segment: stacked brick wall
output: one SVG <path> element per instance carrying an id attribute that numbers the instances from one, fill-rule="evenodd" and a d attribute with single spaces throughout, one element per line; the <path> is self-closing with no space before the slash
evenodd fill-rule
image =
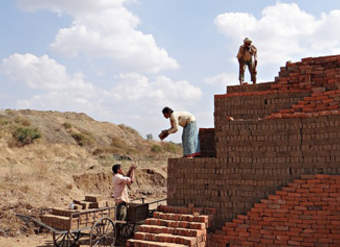
<path id="1" fill-rule="evenodd" d="M 249 85 L 245 84 L 241 86 L 228 86 L 227 88 L 227 92 L 228 94 L 231 93 L 250 92 L 265 91 L 270 90 L 272 85 L 276 83 L 274 82 L 267 82 L 265 83 L 255 84 L 251 84 Z"/>
<path id="2" fill-rule="evenodd" d="M 220 232 L 218 231 L 210 237 L 208 247 L 223 247 L 227 246 L 234 247 L 254 247 L 259 246 L 263 247 L 280 246 L 298 246 L 315 247 L 320 246 L 335 247 L 340 246 L 340 206 L 339 202 L 340 194 L 340 176 L 320 175 L 310 175 L 294 181 L 286 187 L 258 203 L 245 215 L 240 215 L 231 222 L 227 222 Z"/>
<path id="3" fill-rule="evenodd" d="M 309 91 L 295 89 L 285 92 L 281 92 L 274 90 L 266 91 L 233 93 L 231 94 L 215 95 L 215 111 L 214 115 L 215 121 L 215 125 L 217 128 L 220 124 L 219 122 L 224 120 L 227 116 L 231 116 L 236 119 L 254 119 L 263 118 L 268 115 L 274 112 L 277 112 L 282 109 L 286 109 L 297 103 L 307 96 L 311 96 Z"/>
<path id="4" fill-rule="evenodd" d="M 320 90 L 334 90 L 340 88 L 340 56 L 327 56 L 315 58 L 303 58 L 301 62 L 291 63 L 287 63 L 285 67 L 281 67 L 278 77 L 275 78 L 275 82 L 263 83 L 254 85 L 236 86 L 229 86 L 227 89 L 227 94 L 215 96 L 215 119 L 217 119 L 217 125 L 220 118 L 224 119 L 227 116 L 231 116 L 237 119 L 255 119 L 262 118 L 274 112 L 277 112 L 282 109 L 289 109 L 294 104 L 303 99 L 303 97 L 309 96 L 315 89 Z"/>
<path id="5" fill-rule="evenodd" d="M 288 63 L 280 72 L 274 83 L 228 87 L 227 94 L 215 95 L 215 126 L 214 130 L 215 140 L 213 147 L 209 147 L 208 143 L 212 143 L 212 134 L 204 133 L 201 138 L 203 157 L 210 157 L 212 149 L 216 150 L 216 158 L 184 159 L 170 159 L 168 163 L 168 205 L 182 206 L 191 203 L 199 207 L 209 207 L 216 208 L 215 227 L 223 225 L 225 221 L 231 220 L 239 214 L 247 212 L 262 199 L 296 179 L 303 174 L 340 174 L 340 117 L 337 103 L 339 99 L 338 92 L 340 88 L 340 56 L 330 56 L 317 58 L 308 58 L 296 63 Z M 229 117 L 236 119 L 232 122 Z"/>
<path id="6" fill-rule="evenodd" d="M 329 90 L 335 89 L 339 86 L 340 72 L 340 55 L 334 56 L 328 56 L 313 58 L 305 58 L 300 61 L 302 62 L 292 63 L 287 63 L 285 67 L 281 67 L 279 75 L 275 80 L 276 84 L 272 84 L 272 88 L 281 90 L 283 89 L 300 88 L 309 89 L 319 87 L 323 87 Z"/>
<path id="7" fill-rule="evenodd" d="M 214 227 L 219 227 L 239 214 L 245 213 L 251 209 L 253 205 L 274 192 L 279 188 L 286 185 L 303 174 L 315 174 L 319 173 L 332 174 L 340 174 L 340 166 L 334 162 L 327 165 L 316 162 L 306 167 L 302 164 L 296 163 L 292 166 L 288 163 L 254 163 L 238 162 L 240 163 L 229 162 L 228 159 L 202 158 L 193 160 L 183 159 L 169 159 L 168 164 L 168 204 L 179 206 L 193 204 L 197 207 L 207 207 L 216 209 L 216 217 L 214 223 Z"/>
<path id="8" fill-rule="evenodd" d="M 219 128 L 215 128 L 216 136 L 216 144 L 217 158 L 228 158 L 230 162 L 235 163 L 246 162 L 252 164 L 258 163 L 263 164 L 271 164 L 274 166 L 278 163 L 290 164 L 290 166 L 301 165 L 308 167 L 314 163 L 324 164 L 327 167 L 328 163 L 340 162 L 340 147 L 339 143 L 340 135 L 340 115 L 330 115 L 311 118 L 276 119 L 257 121 L 231 121 L 225 120 L 225 124 Z"/>
<path id="9" fill-rule="evenodd" d="M 273 113 L 266 117 L 266 119 L 281 118 L 293 118 L 297 117 L 302 118 L 323 116 L 330 115 L 340 115 L 340 90 L 331 90 L 327 91 L 321 92 L 316 92 L 311 95 L 311 97 L 306 97 L 301 101 L 296 104 L 291 106 L 291 108 L 287 109 L 283 109 L 276 113 Z"/>
<path id="10" fill-rule="evenodd" d="M 216 157 L 215 137 L 215 129 L 213 128 L 200 128 L 199 133 L 200 143 L 201 153 L 201 157 Z"/>
<path id="11" fill-rule="evenodd" d="M 318 118 L 294 119 L 279 119 L 256 121 L 226 121 L 224 128 L 216 130 L 216 138 L 217 158 L 203 158 L 190 160 L 186 159 L 170 159 L 168 163 L 168 204 L 173 205 L 185 205 L 192 203 L 200 207 L 212 207 L 217 209 L 217 226 L 234 217 L 238 214 L 247 212 L 256 202 L 303 174 L 314 174 L 318 173 L 333 174 L 340 174 L 340 116 L 326 116 Z"/>

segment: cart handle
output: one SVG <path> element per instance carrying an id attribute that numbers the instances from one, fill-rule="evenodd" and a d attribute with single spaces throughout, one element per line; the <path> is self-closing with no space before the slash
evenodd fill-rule
<path id="1" fill-rule="evenodd" d="M 52 232 L 59 234 L 67 233 L 67 231 L 60 231 L 49 226 L 36 219 L 33 217 L 20 214 L 16 214 L 16 218 L 17 217 L 21 220 L 27 224 L 30 222 L 32 222 L 42 227 L 47 229 Z"/>
<path id="2" fill-rule="evenodd" d="M 167 198 L 164 198 L 162 199 L 148 203 L 149 204 L 156 204 L 157 203 L 158 204 L 159 203 L 167 200 Z"/>
<path id="3" fill-rule="evenodd" d="M 143 205 L 145 202 L 146 197 L 140 197 L 142 198 L 137 198 L 130 201 L 132 202 L 140 200 L 141 200 Z"/>

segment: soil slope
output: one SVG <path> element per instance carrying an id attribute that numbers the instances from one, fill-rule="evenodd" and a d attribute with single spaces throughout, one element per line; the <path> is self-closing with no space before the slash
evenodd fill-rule
<path id="1" fill-rule="evenodd" d="M 31 215 L 37 215 L 53 206 L 67 207 L 73 199 L 82 199 L 87 194 L 99 194 L 110 197 L 112 189 L 111 181 L 112 175 L 111 168 L 114 163 L 121 163 L 125 172 L 132 163 L 137 164 L 136 180 L 131 189 L 130 194 L 133 199 L 143 196 L 150 198 L 157 198 L 166 197 L 166 166 L 168 157 L 180 156 L 181 148 L 178 144 L 146 140 L 139 135 L 137 131 L 127 126 L 104 122 L 99 122 L 82 113 L 60 112 L 24 110 L 2 110 L 0 116 L 0 236 L 17 236 L 23 233 L 30 234 L 32 229 L 21 223 L 15 216 L 16 212 Z"/>

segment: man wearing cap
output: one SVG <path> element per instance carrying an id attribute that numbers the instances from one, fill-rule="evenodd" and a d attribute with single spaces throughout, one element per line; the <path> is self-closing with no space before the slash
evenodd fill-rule
<path id="1" fill-rule="evenodd" d="M 251 76 L 251 80 L 255 85 L 256 83 L 256 78 L 257 54 L 257 50 L 255 46 L 250 44 L 253 42 L 248 38 L 245 38 L 243 42 L 244 43 L 239 49 L 237 56 L 237 58 L 239 62 L 239 77 L 240 85 L 243 85 L 244 79 L 244 75 L 246 66 L 248 66 L 249 71 Z"/>

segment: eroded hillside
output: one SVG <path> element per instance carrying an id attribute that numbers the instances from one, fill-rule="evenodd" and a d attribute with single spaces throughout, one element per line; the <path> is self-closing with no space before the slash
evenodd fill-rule
<path id="1" fill-rule="evenodd" d="M 0 235 L 10 236 L 30 231 L 14 217 L 16 213 L 33 214 L 39 214 L 41 210 L 54 206 L 66 207 L 75 198 L 82 198 L 85 194 L 94 193 L 110 196 L 112 189 L 111 182 L 111 165 L 120 162 L 125 170 L 133 163 L 137 163 L 136 182 L 132 187 L 131 192 L 132 197 L 146 196 L 152 198 L 166 197 L 166 162 L 168 157 L 180 156 L 181 150 L 180 145 L 172 143 L 163 143 L 144 139 L 133 129 L 124 125 L 117 125 L 106 122 L 99 122 L 82 113 L 73 113 L 47 112 L 28 110 L 5 110 L 0 112 Z"/>

